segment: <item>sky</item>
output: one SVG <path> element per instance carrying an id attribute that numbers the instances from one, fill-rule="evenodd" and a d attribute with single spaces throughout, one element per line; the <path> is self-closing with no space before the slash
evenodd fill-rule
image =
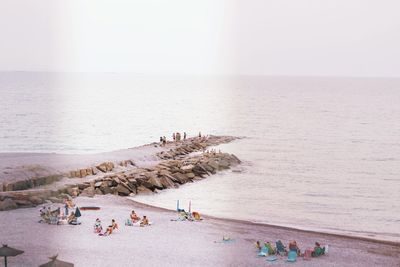
<path id="1" fill-rule="evenodd" d="M 400 76 L 400 1 L 394 0 L 217 0 L 192 1 L 188 0 L 144 0 L 140 1 L 102 0 L 1 0 L 0 5 L 0 71 L 108 72 L 129 72 L 149 74 L 203 74 L 327 76 Z"/>

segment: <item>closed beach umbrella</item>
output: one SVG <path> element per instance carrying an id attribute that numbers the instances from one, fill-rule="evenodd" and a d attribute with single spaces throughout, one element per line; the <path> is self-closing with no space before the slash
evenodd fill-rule
<path id="1" fill-rule="evenodd" d="M 41 265 L 38 267 L 74 267 L 74 264 L 72 263 L 67 262 L 58 260 L 57 257 L 58 255 L 51 257 L 48 258 L 52 260 L 51 261 L 47 263 Z"/>
<path id="2" fill-rule="evenodd" d="M 79 208 L 77 207 L 75 211 L 75 217 L 78 217 L 76 218 L 81 217 L 81 213 Z"/>
<path id="3" fill-rule="evenodd" d="M 7 267 L 7 257 L 13 257 L 18 255 L 24 253 L 24 251 L 12 248 L 5 244 L 3 244 L 3 245 L 0 249 L 0 257 L 4 257 L 5 265 L 5 267 Z"/>

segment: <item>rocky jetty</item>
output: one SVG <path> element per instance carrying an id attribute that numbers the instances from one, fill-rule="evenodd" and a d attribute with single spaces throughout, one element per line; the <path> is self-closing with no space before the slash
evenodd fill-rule
<path id="1" fill-rule="evenodd" d="M 0 192 L 0 210 L 6 210 L 24 207 L 32 207 L 47 202 L 60 202 L 64 199 L 79 196 L 93 197 L 95 195 L 111 194 L 123 196 L 133 196 L 139 194 L 152 194 L 165 189 L 178 187 L 183 184 L 202 179 L 208 176 L 240 164 L 240 160 L 235 155 L 212 150 L 212 152 L 206 151 L 207 147 L 234 141 L 236 137 L 227 137 L 211 136 L 207 138 L 195 138 L 170 144 L 170 148 L 160 151 L 155 156 L 160 160 L 154 165 L 145 167 L 136 165 L 132 160 L 125 160 L 117 162 L 104 162 L 95 166 L 73 170 L 66 174 L 46 175 L 57 178 L 49 179 L 48 183 L 60 180 L 63 175 L 65 179 L 76 182 L 58 185 L 50 189 L 35 188 L 35 183 L 28 181 L 19 181 L 11 186 L 7 185 L 11 190 L 7 190 L 3 187 L 4 192 Z M 17 183 L 30 183 L 23 186 L 17 186 Z M 37 185 L 46 184 L 42 182 Z"/>

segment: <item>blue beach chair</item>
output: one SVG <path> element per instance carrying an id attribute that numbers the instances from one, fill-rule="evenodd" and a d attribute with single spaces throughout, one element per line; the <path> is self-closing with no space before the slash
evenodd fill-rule
<path id="1" fill-rule="evenodd" d="M 287 261 L 290 262 L 295 262 L 297 259 L 297 255 L 296 251 L 290 251 L 289 250 L 288 255 Z"/>
<path id="2" fill-rule="evenodd" d="M 283 256 L 286 254 L 286 249 L 281 240 L 277 240 L 279 241 L 276 241 L 276 253 Z"/>
<path id="3" fill-rule="evenodd" d="M 263 246 L 261 250 L 258 254 L 259 257 L 266 257 L 268 254 L 268 248 L 264 246 Z"/>

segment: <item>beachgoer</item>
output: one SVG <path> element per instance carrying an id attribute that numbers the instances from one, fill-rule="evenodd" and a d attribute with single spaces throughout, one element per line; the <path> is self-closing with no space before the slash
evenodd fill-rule
<path id="1" fill-rule="evenodd" d="M 264 245 L 268 250 L 268 254 L 270 255 L 274 255 L 276 253 L 276 249 L 274 248 L 273 247 L 271 243 L 267 241 L 267 242 L 264 243 Z"/>
<path id="2" fill-rule="evenodd" d="M 163 143 L 163 138 L 164 137 L 160 136 L 160 144 L 162 147 Z"/>
<path id="3" fill-rule="evenodd" d="M 260 252 L 262 248 L 260 242 L 260 241 L 256 241 L 255 246 Z"/>
<path id="4" fill-rule="evenodd" d="M 106 230 L 102 235 L 107 236 L 112 234 L 113 230 L 113 226 L 111 225 L 109 225 Z"/>
<path id="5" fill-rule="evenodd" d="M 140 226 L 142 227 L 150 224 L 149 223 L 147 216 L 144 215 L 142 221 L 141 219 Z"/>
<path id="6" fill-rule="evenodd" d="M 198 137 L 201 138 L 201 133 L 200 131 Z"/>
<path id="7" fill-rule="evenodd" d="M 116 219 L 112 219 L 112 226 L 113 230 L 118 229 L 118 225 L 115 220 Z"/>
<path id="8" fill-rule="evenodd" d="M 141 218 L 136 214 L 134 210 L 132 210 L 130 217 L 130 218 L 132 222 L 133 223 L 138 222 L 136 221 L 140 221 Z"/>
<path id="9" fill-rule="evenodd" d="M 183 138 L 183 140 L 186 140 L 187 135 L 185 131 L 184 133 Z"/>
<path id="10" fill-rule="evenodd" d="M 165 146 L 167 141 L 165 136 L 163 136 L 163 145 Z"/>
<path id="11" fill-rule="evenodd" d="M 176 140 L 176 138 L 175 131 L 172 136 L 173 138 L 174 143 Z"/>
<path id="12" fill-rule="evenodd" d="M 72 211 L 70 215 L 69 215 L 67 220 L 68 224 L 75 225 L 77 225 L 78 224 L 77 219 L 77 217 L 76 217 L 74 212 Z"/>
<path id="13" fill-rule="evenodd" d="M 101 233 L 102 231 L 102 227 L 101 222 L 99 218 L 97 218 L 94 225 L 94 233 Z"/>
<path id="14" fill-rule="evenodd" d="M 300 250 L 298 246 L 296 241 L 294 240 L 289 242 L 289 246 L 288 246 L 290 251 L 295 251 L 299 256 L 300 254 Z"/>
<path id="15" fill-rule="evenodd" d="M 317 257 L 322 255 L 325 254 L 325 247 L 321 247 L 320 243 L 316 242 L 315 244 L 314 251 L 312 253 L 312 257 Z"/>

